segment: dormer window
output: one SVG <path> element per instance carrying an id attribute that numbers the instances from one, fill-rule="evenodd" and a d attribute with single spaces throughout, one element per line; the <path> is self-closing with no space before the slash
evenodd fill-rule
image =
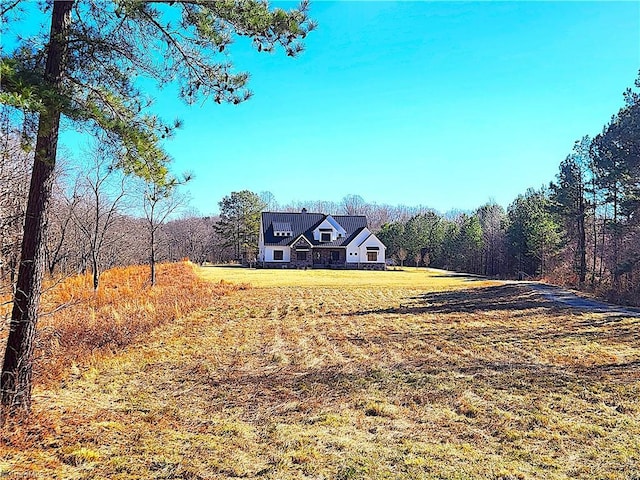
<path id="1" fill-rule="evenodd" d="M 326 216 L 324 220 L 317 225 L 313 232 L 314 240 L 323 243 L 329 243 L 335 241 L 340 238 L 344 238 L 346 232 L 344 228 L 330 216 Z"/>
<path id="2" fill-rule="evenodd" d="M 319 228 L 320 234 L 320 241 L 323 242 L 331 242 L 332 238 L 333 230 L 329 228 L 321 228 L 320 230 Z"/>

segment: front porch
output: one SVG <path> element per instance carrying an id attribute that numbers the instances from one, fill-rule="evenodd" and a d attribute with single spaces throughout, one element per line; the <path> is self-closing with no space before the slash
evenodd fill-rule
<path id="1" fill-rule="evenodd" d="M 313 268 L 347 268 L 346 259 L 346 248 L 335 248 L 331 249 L 327 248 L 315 248 L 312 252 L 313 262 L 312 264 Z"/>

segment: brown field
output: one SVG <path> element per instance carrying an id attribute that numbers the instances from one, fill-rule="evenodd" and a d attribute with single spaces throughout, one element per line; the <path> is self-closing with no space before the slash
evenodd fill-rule
<path id="1" fill-rule="evenodd" d="M 0 453 L 0 478 L 73 479 L 213 479 L 236 478 L 295 479 L 491 479 L 640 478 L 640 318 L 584 313 L 558 308 L 524 286 L 502 284 L 421 269 L 381 272 L 267 271 L 209 267 L 200 271 L 203 278 L 253 283 L 254 287 L 205 298 L 207 305 L 148 331 L 117 353 L 83 359 L 56 382 L 36 388 L 32 422 L 12 422 L 4 428 Z"/>

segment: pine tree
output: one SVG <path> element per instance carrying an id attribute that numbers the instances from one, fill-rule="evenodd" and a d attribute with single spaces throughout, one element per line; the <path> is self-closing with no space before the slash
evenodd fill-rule
<path id="1" fill-rule="evenodd" d="M 219 202 L 220 212 L 220 219 L 214 228 L 216 232 L 224 239 L 222 247 L 232 247 L 236 261 L 251 261 L 257 251 L 261 212 L 267 206 L 256 193 L 246 190 L 238 192 L 232 192 L 230 196 L 225 197 Z"/>
<path id="2" fill-rule="evenodd" d="M 587 136 L 574 144 L 574 152 L 565 159 L 560 165 L 556 183 L 551 183 L 552 198 L 554 210 L 564 219 L 568 243 L 575 243 L 575 260 L 574 269 L 577 274 L 580 286 L 584 285 L 587 273 L 586 236 L 586 224 L 589 205 L 586 196 L 589 173 L 589 166 L 591 162 L 589 151 L 591 140 Z"/>

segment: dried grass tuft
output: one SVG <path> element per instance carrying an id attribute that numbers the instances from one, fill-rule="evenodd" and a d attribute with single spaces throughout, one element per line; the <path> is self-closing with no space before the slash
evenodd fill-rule
<path id="1" fill-rule="evenodd" d="M 34 373 L 37 383 L 49 384 L 73 373 L 72 365 L 118 352 L 155 328 L 173 321 L 209 304 L 211 300 L 248 286 L 222 282 L 214 283 L 203 280 L 197 276 L 194 265 L 188 262 L 157 265 L 157 284 L 151 288 L 148 281 L 148 266 L 132 266 L 115 268 L 102 273 L 99 290 L 93 291 L 91 275 L 81 275 L 67 279 L 51 287 L 43 296 L 41 307 L 43 315 L 39 322 Z"/>

